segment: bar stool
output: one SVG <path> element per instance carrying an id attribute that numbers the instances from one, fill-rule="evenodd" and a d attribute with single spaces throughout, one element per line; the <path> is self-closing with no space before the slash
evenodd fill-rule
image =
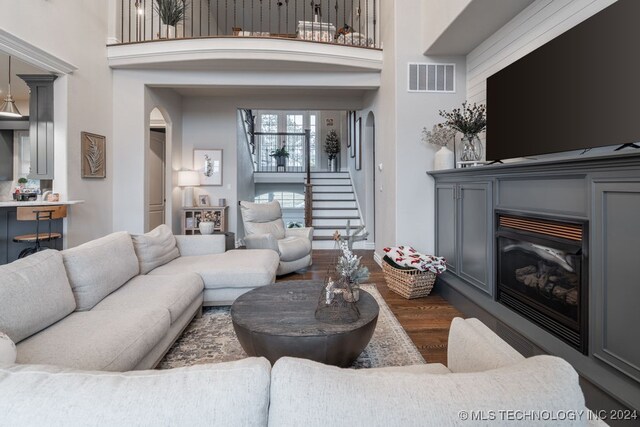
<path id="1" fill-rule="evenodd" d="M 19 243 L 34 243 L 35 246 L 24 249 L 19 253 L 19 258 L 23 258 L 27 256 L 42 250 L 41 242 L 46 242 L 53 241 L 62 237 L 61 233 L 52 232 L 52 221 L 58 219 L 65 218 L 67 214 L 67 205 L 62 205 L 58 206 L 22 207 L 17 207 L 17 221 L 36 221 L 36 234 L 21 235 L 13 237 L 13 241 Z M 44 233 L 40 233 L 41 225 L 41 221 L 47 221 L 48 228 L 48 232 Z"/>

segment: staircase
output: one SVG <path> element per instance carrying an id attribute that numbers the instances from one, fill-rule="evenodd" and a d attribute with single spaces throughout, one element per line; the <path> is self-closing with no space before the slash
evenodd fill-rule
<path id="1" fill-rule="evenodd" d="M 361 225 L 362 223 L 350 177 L 348 172 L 311 172 L 311 181 L 313 188 L 313 202 L 312 223 L 314 228 L 313 249 L 334 249 L 335 245 L 333 235 L 336 230 L 344 236 L 346 232 L 346 223 L 350 219 L 352 229 Z M 364 248 L 364 242 L 356 242 L 354 248 Z"/>

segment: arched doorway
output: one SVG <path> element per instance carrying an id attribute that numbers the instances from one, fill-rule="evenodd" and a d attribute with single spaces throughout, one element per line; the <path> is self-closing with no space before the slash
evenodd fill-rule
<path id="1" fill-rule="evenodd" d="M 367 191 L 367 206 L 366 210 L 368 214 L 367 223 L 372 224 L 371 230 L 368 230 L 370 234 L 369 239 L 370 242 L 375 242 L 376 218 L 376 164 L 375 141 L 375 115 L 371 110 L 367 116 L 365 124 L 365 138 L 363 150 L 365 155 L 365 164 L 367 168 L 366 177 L 367 181 L 371 186 L 371 191 Z"/>
<path id="2" fill-rule="evenodd" d="M 166 223 L 166 201 L 166 163 L 167 159 L 166 153 L 167 139 L 166 135 L 167 123 L 163 114 L 158 108 L 154 108 L 150 113 L 149 128 L 149 143 L 147 151 L 147 166 L 146 170 L 147 178 L 146 218 L 145 225 L 146 231 L 150 231 L 160 225 Z"/>

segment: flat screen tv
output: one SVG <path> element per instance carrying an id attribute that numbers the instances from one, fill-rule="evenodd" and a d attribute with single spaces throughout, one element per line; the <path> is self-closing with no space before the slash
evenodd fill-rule
<path id="1" fill-rule="evenodd" d="M 620 0 L 488 78 L 487 83 L 487 119 L 486 142 L 487 160 L 498 160 L 606 146 L 640 142 L 640 0 Z"/>

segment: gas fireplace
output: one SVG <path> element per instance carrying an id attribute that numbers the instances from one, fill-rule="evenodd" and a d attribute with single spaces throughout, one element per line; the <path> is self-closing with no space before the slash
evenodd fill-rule
<path id="1" fill-rule="evenodd" d="M 570 221 L 502 212 L 497 212 L 497 255 L 498 301 L 555 335 L 583 353 L 587 353 L 587 313 L 588 307 L 587 294 L 587 222 Z"/>

